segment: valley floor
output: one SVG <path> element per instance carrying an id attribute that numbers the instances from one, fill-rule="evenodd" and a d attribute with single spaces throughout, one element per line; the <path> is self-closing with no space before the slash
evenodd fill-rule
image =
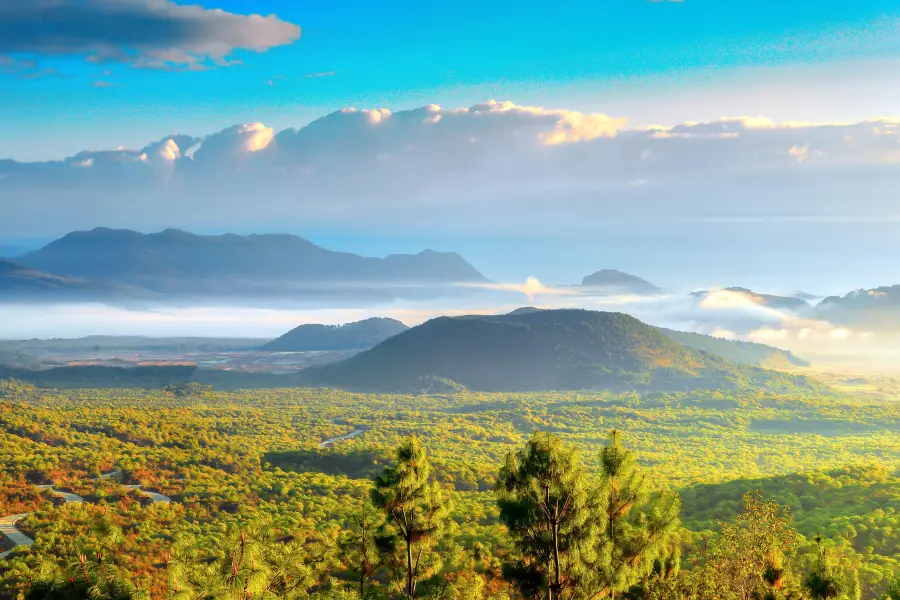
<path id="1" fill-rule="evenodd" d="M 6 557 L 11 569 L 0 576 L 0 596 L 20 587 L 45 556 L 67 563 L 85 548 L 116 548 L 111 559 L 156 598 L 168 597 L 166 563 L 176 545 L 218 549 L 232 527 L 263 521 L 275 532 L 313 531 L 336 540 L 352 506 L 367 495 L 371 478 L 392 461 L 394 448 L 412 433 L 423 442 L 439 482 L 454 496 L 455 535 L 464 547 L 480 542 L 502 555 L 510 545 L 498 518 L 493 486 L 506 454 L 521 447 L 535 429 L 551 433 L 578 449 L 588 469 L 596 471 L 610 429 L 620 430 L 656 489 L 679 489 L 684 502 L 681 520 L 694 532 L 712 531 L 742 511 L 742 494 L 755 489 L 791 509 L 808 553 L 818 533 L 840 540 L 841 559 L 858 564 L 862 584 L 873 599 L 890 578 L 900 576 L 900 403 L 892 399 L 833 395 L 789 397 L 750 392 L 649 395 L 576 392 L 520 394 L 462 394 L 426 396 L 371 395 L 314 389 L 258 390 L 187 397 L 146 390 L 41 390 L 15 383 L 0 383 L 0 453 L 5 457 L 0 479 L 0 516 L 32 512 L 18 528 L 35 541 L 31 548 Z M 84 497 L 84 504 L 51 504 L 33 487 L 41 482 Z M 127 489 L 128 484 L 171 498 L 172 503 L 154 503 Z M 94 477 L 114 468 L 122 469 L 126 485 Z"/>

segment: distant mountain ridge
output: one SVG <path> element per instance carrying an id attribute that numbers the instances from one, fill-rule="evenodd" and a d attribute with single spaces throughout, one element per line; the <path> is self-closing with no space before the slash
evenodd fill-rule
<path id="1" fill-rule="evenodd" d="M 648 281 L 639 277 L 613 269 L 603 269 L 584 277 L 581 284 L 582 287 L 601 288 L 611 293 L 630 293 L 642 295 L 652 295 L 661 293 L 661 289 Z"/>
<path id="2" fill-rule="evenodd" d="M 391 337 L 409 329 L 410 328 L 398 320 L 387 318 L 369 318 L 361 321 L 339 325 L 305 324 L 295 328 L 276 339 L 262 346 L 261 350 L 280 352 L 326 350 L 358 350 L 368 349 Z"/>
<path id="3" fill-rule="evenodd" d="M 839 323 L 863 326 L 883 327 L 894 330 L 900 328 L 900 284 L 869 289 L 861 289 L 855 290 L 843 296 L 832 296 L 824 298 L 816 307 L 817 316 Z"/>
<path id="4" fill-rule="evenodd" d="M 99 229 L 74 232 L 16 259 L 24 269 L 56 274 L 63 278 L 127 288 L 139 296 L 165 295 L 195 297 L 257 297 L 290 298 L 303 295 L 329 299 L 343 297 L 389 299 L 406 290 L 411 295 L 429 295 L 439 285 L 487 282 L 486 278 L 458 254 L 428 250 L 413 254 L 394 254 L 381 259 L 325 249 L 297 236 L 284 234 L 247 235 L 228 234 L 209 236 L 168 229 L 158 233 L 144 234 L 129 230 Z M 0 296 L 5 291 L 0 280 Z"/>
<path id="5" fill-rule="evenodd" d="M 680 390 L 700 388 L 732 389 L 756 386 L 796 389 L 808 384 L 807 379 L 735 364 L 712 354 L 692 349 L 668 338 L 655 328 L 625 314 L 566 309 L 523 312 L 517 314 L 436 318 L 388 339 L 377 346 L 339 363 L 311 369 L 305 375 L 310 384 L 380 391 L 409 391 L 433 386 L 453 388 L 459 385 L 478 391 L 526 391 L 607 388 L 630 388 L 646 390 Z"/>
<path id="6" fill-rule="evenodd" d="M 273 278 L 324 281 L 408 281 L 483 282 L 487 279 L 457 254 L 426 250 L 415 255 L 395 254 L 382 259 L 328 250 L 297 236 L 285 234 L 270 234 L 241 236 L 234 234 L 206 236 L 173 229 L 146 235 L 135 231 L 98 228 L 93 230 L 74 232 L 20 258 L 22 264 L 47 271 L 94 279 L 143 279 L 156 276 L 230 276 L 250 278 Z"/>

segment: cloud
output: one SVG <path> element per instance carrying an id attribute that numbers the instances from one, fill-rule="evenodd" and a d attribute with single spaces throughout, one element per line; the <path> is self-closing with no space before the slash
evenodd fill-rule
<path id="1" fill-rule="evenodd" d="M 120 84 L 110 82 L 103 80 L 97 80 L 91 83 L 92 86 L 98 88 L 106 88 L 119 87 Z"/>
<path id="2" fill-rule="evenodd" d="M 530 302 L 534 302 L 535 298 L 546 296 L 573 295 L 577 295 L 581 292 L 574 290 L 548 287 L 535 277 L 528 277 L 524 284 L 514 283 L 488 283 L 460 284 L 460 286 L 497 291 L 509 291 L 523 293 Z"/>
<path id="3" fill-rule="evenodd" d="M 330 77 L 335 75 L 337 73 L 334 71 L 329 71 L 327 72 L 323 72 L 307 73 L 304 78 L 315 78 Z"/>
<path id="4" fill-rule="evenodd" d="M 759 117 L 729 117 L 706 122 L 688 122 L 669 127 L 630 127 L 624 119 L 604 114 L 491 101 L 464 108 L 446 108 L 435 105 L 393 112 L 387 109 L 345 109 L 328 114 L 302 127 L 279 131 L 257 122 L 240 124 L 206 136 L 171 136 L 140 150 L 87 151 L 55 161 L 24 163 L 0 159 L 0 206 L 7 217 L 0 225 L 0 234 L 43 235 L 51 213 L 68 229 L 102 225 L 148 229 L 168 226 L 291 230 L 316 226 L 384 226 L 399 231 L 438 225 L 444 231 L 534 233 L 553 230 L 576 234 L 591 234 L 598 224 L 688 221 L 713 228 L 719 223 L 749 224 L 784 223 L 811 224 L 875 223 L 897 214 L 893 196 L 900 165 L 900 119 L 882 117 L 854 123 L 781 123 Z"/>
<path id="5" fill-rule="evenodd" d="M 275 16 L 241 15 L 195 5 L 182 5 L 169 0 L 35 0 L 27 2 L 16 0 L 0 0 L 0 60 L 38 60 L 45 57 L 77 57 L 96 63 L 119 62 L 142 68 L 171 70 L 178 69 L 196 70 L 233 64 L 229 57 L 235 50 L 265 51 L 274 47 L 291 43 L 300 37 L 300 28 Z"/>

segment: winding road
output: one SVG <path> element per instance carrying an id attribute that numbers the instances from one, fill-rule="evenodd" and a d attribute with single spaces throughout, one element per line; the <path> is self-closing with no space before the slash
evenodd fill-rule
<path id="1" fill-rule="evenodd" d="M 16 527 L 16 523 L 28 517 L 31 513 L 23 513 L 9 516 L 0 517 L 0 534 L 9 539 L 13 545 L 11 549 L 0 553 L 0 560 L 9 556 L 14 549 L 21 546 L 31 546 L 35 541 L 21 533 Z M 51 485 L 39 485 L 34 488 L 40 490 L 49 490 L 52 495 L 62 498 L 67 503 L 83 503 L 83 498 L 78 495 L 53 489 Z M 123 488 L 130 490 L 135 490 L 140 494 L 151 499 L 152 503 L 170 503 L 171 499 L 165 495 L 141 489 L 139 485 L 127 485 Z M 121 476 L 122 472 L 118 470 L 102 475 L 103 478 Z"/>
<path id="2" fill-rule="evenodd" d="M 355 429 L 355 430 L 347 434 L 328 439 L 320 443 L 319 446 L 320 448 L 324 448 L 337 442 L 344 440 L 353 438 L 361 434 L 366 430 L 362 429 Z"/>

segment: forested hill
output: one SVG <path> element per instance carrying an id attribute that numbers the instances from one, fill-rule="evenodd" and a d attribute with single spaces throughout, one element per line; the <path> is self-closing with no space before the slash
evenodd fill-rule
<path id="1" fill-rule="evenodd" d="M 337 364 L 311 369 L 306 376 L 311 384 L 388 391 L 412 391 L 458 385 L 481 391 L 529 391 L 628 387 L 641 390 L 732 389 L 756 386 L 781 389 L 816 386 L 803 377 L 793 377 L 749 366 L 740 366 L 719 357 L 689 348 L 670 339 L 655 328 L 625 314 L 578 310 L 547 310 L 504 315 L 436 318 L 391 338 L 371 349 Z"/>
<path id="2" fill-rule="evenodd" d="M 658 330 L 669 338 L 696 350 L 701 350 L 721 357 L 738 364 L 757 366 L 768 368 L 780 368 L 796 366 L 809 366 L 808 362 L 788 351 L 762 344 L 737 340 L 730 340 L 689 332 L 678 331 L 662 328 Z"/>
<path id="3" fill-rule="evenodd" d="M 326 350 L 369 349 L 392 336 L 410 329 L 405 324 L 394 319 L 386 318 L 372 318 L 361 321 L 339 325 L 307 324 L 299 326 L 263 346 L 262 350 L 280 352 Z"/>

